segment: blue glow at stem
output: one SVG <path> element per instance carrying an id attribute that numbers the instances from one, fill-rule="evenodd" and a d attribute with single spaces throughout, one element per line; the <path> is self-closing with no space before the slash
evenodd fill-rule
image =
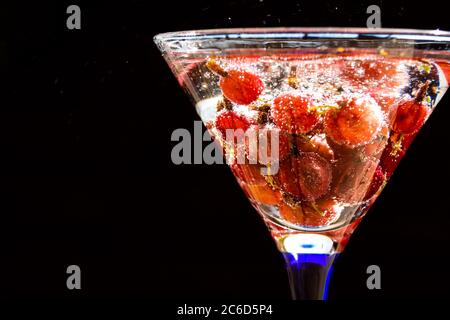
<path id="1" fill-rule="evenodd" d="M 291 265 L 296 265 L 300 268 L 302 264 L 307 263 L 311 263 L 318 264 L 324 267 L 327 265 L 330 258 L 330 254 L 309 254 L 301 253 L 299 254 L 285 253 L 289 259 Z"/>
<path id="2" fill-rule="evenodd" d="M 328 295 L 328 288 L 332 272 L 332 267 L 334 259 L 338 256 L 338 254 L 310 253 L 295 253 L 283 252 L 284 255 L 288 264 L 288 267 L 291 271 L 291 276 L 293 276 L 293 281 L 301 281 L 298 284 L 297 290 L 302 290 L 297 292 L 299 297 L 306 297 L 308 290 L 312 286 L 319 285 L 322 289 L 318 288 L 317 291 L 321 299 L 327 299 Z M 323 279 L 317 283 L 308 281 L 309 277 L 311 273 L 320 276 L 318 277 Z M 313 277 L 310 281 L 317 281 L 317 277 Z M 324 290 L 322 294 L 320 294 L 320 290 Z M 301 288 L 306 285 L 308 288 Z"/>

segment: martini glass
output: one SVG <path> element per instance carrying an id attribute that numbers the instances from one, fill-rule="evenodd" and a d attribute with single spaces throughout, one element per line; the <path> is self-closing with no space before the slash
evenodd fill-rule
<path id="1" fill-rule="evenodd" d="M 450 32 L 397 29 L 315 28 L 257 28 L 253 29 L 223 29 L 176 32 L 157 35 L 154 40 L 172 71 L 193 102 L 202 120 L 212 136 L 224 150 L 227 160 L 238 182 L 266 224 L 278 248 L 285 258 L 293 299 L 326 299 L 329 280 L 334 260 L 344 249 L 351 235 L 380 193 L 401 159 L 447 89 L 450 72 Z"/>

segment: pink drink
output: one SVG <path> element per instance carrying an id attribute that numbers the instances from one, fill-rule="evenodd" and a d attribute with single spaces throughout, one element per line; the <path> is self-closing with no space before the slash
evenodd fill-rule
<path id="1" fill-rule="evenodd" d="M 261 56 L 209 58 L 193 66 L 218 87 L 217 96 L 197 104 L 200 115 L 209 114 L 210 119 L 204 119 L 213 135 L 221 142 L 224 138 L 224 129 L 276 129 L 279 133 L 279 169 L 277 174 L 265 176 L 260 173 L 261 164 L 233 163 L 231 167 L 240 184 L 254 205 L 272 224 L 305 231 L 312 230 L 328 230 L 347 225 L 364 215 L 368 210 L 384 186 L 408 147 L 448 86 L 440 65 L 429 60 L 391 58 L 372 54 L 337 54 L 324 56 L 306 55 Z M 223 81 L 228 77 L 235 77 L 230 85 Z"/>

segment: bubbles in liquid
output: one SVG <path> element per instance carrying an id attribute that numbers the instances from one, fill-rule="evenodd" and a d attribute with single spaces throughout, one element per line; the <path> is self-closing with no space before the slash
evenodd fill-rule
<path id="1" fill-rule="evenodd" d="M 248 118 L 251 123 L 263 127 L 272 126 L 280 129 L 288 136 L 290 154 L 286 161 L 290 164 L 280 172 L 283 176 L 265 177 L 254 186 L 254 177 L 247 176 L 246 172 L 256 172 L 251 169 L 239 170 L 238 181 L 256 208 L 268 218 L 277 223 L 302 230 L 329 229 L 349 223 L 367 212 L 394 169 L 413 137 L 403 138 L 392 130 L 392 122 L 395 118 L 395 108 L 402 99 L 414 97 L 419 87 L 426 81 L 431 82 L 427 92 L 427 102 L 430 108 L 434 106 L 447 88 L 447 83 L 439 66 L 430 61 L 407 59 L 389 59 L 382 55 L 332 56 L 304 55 L 260 55 L 217 57 L 217 61 L 224 70 L 244 70 L 255 74 L 263 81 L 265 88 L 256 101 L 248 105 L 233 104 L 233 111 Z M 311 98 L 313 108 L 320 118 L 319 123 L 304 133 L 285 132 L 282 124 L 277 124 L 273 117 L 274 102 L 277 97 L 286 93 Z M 203 62 L 197 65 L 201 71 L 190 74 L 192 82 L 199 83 L 199 78 L 206 78 L 208 86 L 203 88 L 197 108 L 203 120 L 214 124 L 217 104 L 222 98 L 219 83 L 220 77 L 208 71 Z M 329 187 L 322 189 L 318 181 L 322 160 L 327 162 L 331 170 Z M 304 153 L 313 154 L 320 159 L 308 165 L 298 167 Z M 258 107 L 268 105 L 267 118 L 258 124 Z M 327 117 L 336 121 L 332 125 L 326 122 Z M 404 149 L 396 154 L 395 148 Z"/>

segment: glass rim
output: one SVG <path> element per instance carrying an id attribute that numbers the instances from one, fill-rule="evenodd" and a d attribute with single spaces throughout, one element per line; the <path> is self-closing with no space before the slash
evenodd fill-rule
<path id="1" fill-rule="evenodd" d="M 386 28 L 365 28 L 343 27 L 264 27 L 260 28 L 228 28 L 206 29 L 179 31 L 160 33 L 153 37 L 155 42 L 178 41 L 186 40 L 193 41 L 220 39 L 224 40 L 243 39 L 247 40 L 268 39 L 299 39 L 317 40 L 324 39 L 340 39 L 344 40 L 359 39 L 372 39 L 387 40 L 391 39 L 425 41 L 445 41 L 450 42 L 450 32 L 437 29 L 433 30 L 420 29 Z"/>

